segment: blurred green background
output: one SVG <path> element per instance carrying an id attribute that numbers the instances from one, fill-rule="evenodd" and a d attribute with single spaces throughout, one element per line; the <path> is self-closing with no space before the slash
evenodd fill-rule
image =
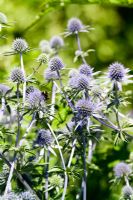
<path id="1" fill-rule="evenodd" d="M 86 61 L 96 70 L 107 70 L 108 65 L 112 62 L 117 61 L 121 62 L 128 68 L 132 69 L 133 63 L 133 9 L 126 7 L 115 7 L 110 5 L 86 4 L 70 4 L 64 5 L 63 3 L 59 5 L 55 4 L 51 7 L 44 4 L 44 1 L 38 0 L 28 0 L 24 1 L 20 0 L 0 0 L 0 11 L 7 15 L 10 27 L 2 31 L 2 34 L 6 36 L 6 39 L 0 40 L 0 82 L 6 83 L 10 69 L 19 64 L 19 57 L 13 56 L 4 57 L 2 53 L 10 50 L 12 42 L 16 37 L 24 37 L 27 41 L 33 50 L 31 52 L 24 56 L 24 60 L 27 72 L 28 74 L 33 70 L 31 69 L 37 65 L 35 60 L 40 53 L 39 47 L 39 43 L 42 39 L 49 40 L 53 35 L 57 35 L 64 32 L 69 18 L 74 17 L 79 17 L 85 25 L 90 25 L 96 29 L 87 34 L 82 32 L 80 35 L 83 50 L 91 48 L 95 49 L 95 52 L 90 54 Z M 115 162 L 119 160 L 124 160 L 128 158 L 129 153 L 133 149 L 133 144 L 122 143 L 118 146 L 114 147 L 112 142 L 104 141 L 101 145 L 99 144 L 94 155 L 93 162 L 99 166 L 100 171 L 90 171 L 88 178 L 88 200 L 119 200 L 120 186 L 110 188 L 112 185 L 109 181 L 113 178 L 112 168 Z M 81 62 L 73 63 L 74 52 L 78 48 L 73 37 L 65 38 L 65 48 L 60 53 L 67 67 L 78 67 Z M 36 76 L 43 80 L 44 65 Z"/>

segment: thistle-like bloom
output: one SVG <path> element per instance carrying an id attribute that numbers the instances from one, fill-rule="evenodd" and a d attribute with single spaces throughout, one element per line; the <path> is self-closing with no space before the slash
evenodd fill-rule
<path id="1" fill-rule="evenodd" d="M 32 86 L 28 86 L 26 89 L 26 96 L 28 97 L 29 94 L 34 92 L 35 91 L 39 92 L 40 94 L 40 90 Z"/>
<path id="2" fill-rule="evenodd" d="M 6 196 L 6 197 L 3 195 L 4 196 L 0 196 L 0 200 L 21 200 L 18 195 L 13 192 L 9 192 Z"/>
<path id="3" fill-rule="evenodd" d="M 72 87 L 74 89 L 82 90 L 86 89 L 86 91 L 89 87 L 89 80 L 87 76 L 82 74 L 77 74 L 79 75 L 74 76 L 71 78 L 70 79 L 69 83 L 70 87 Z"/>
<path id="4" fill-rule="evenodd" d="M 77 18 L 71 18 L 68 22 L 67 28 L 70 33 L 75 34 L 73 33 L 78 33 L 83 27 L 83 25 L 81 21 Z"/>
<path id="5" fill-rule="evenodd" d="M 109 66 L 108 75 L 108 76 L 112 81 L 116 81 L 121 82 L 123 81 L 125 77 L 127 72 L 128 72 L 128 69 L 125 69 L 123 65 L 120 63 L 116 62 L 112 64 Z"/>
<path id="6" fill-rule="evenodd" d="M 51 58 L 48 65 L 51 71 L 56 71 L 61 70 L 64 66 L 62 59 L 60 57 L 56 56 L 56 57 Z"/>
<path id="7" fill-rule="evenodd" d="M 10 87 L 6 85 L 2 84 L 0 84 L 0 94 L 3 96 L 5 96 L 10 89 Z"/>
<path id="8" fill-rule="evenodd" d="M 24 53 L 28 51 L 28 44 L 25 39 L 19 38 L 18 38 L 14 40 L 12 44 L 12 49 L 17 53 Z"/>
<path id="9" fill-rule="evenodd" d="M 63 39 L 59 36 L 53 36 L 50 41 L 50 44 L 51 48 L 56 49 L 58 49 L 64 46 L 64 43 Z"/>
<path id="10" fill-rule="evenodd" d="M 0 24 L 7 24 L 8 23 L 6 15 L 4 13 L 0 12 Z"/>
<path id="11" fill-rule="evenodd" d="M 16 68 L 12 70 L 10 77 L 11 81 L 14 82 L 19 83 L 23 83 L 25 81 L 25 77 L 23 72 L 22 69 L 18 68 Z"/>
<path id="12" fill-rule="evenodd" d="M 37 59 L 37 63 L 38 62 L 42 64 L 44 64 L 48 63 L 48 55 L 44 53 L 43 53 L 39 55 Z"/>
<path id="13" fill-rule="evenodd" d="M 80 73 L 85 75 L 89 77 L 91 77 L 93 72 L 93 70 L 90 66 L 86 64 L 82 64 L 79 69 L 79 71 Z"/>
<path id="14" fill-rule="evenodd" d="M 50 185 L 56 187 L 60 187 L 60 189 L 63 185 L 63 180 L 61 176 L 59 175 L 55 175 L 57 174 L 53 175 L 53 176 L 49 178 Z"/>
<path id="15" fill-rule="evenodd" d="M 130 199 L 130 196 L 133 195 L 133 190 L 131 186 L 129 186 L 125 185 L 122 189 L 122 191 L 123 197 L 127 199 L 127 198 Z"/>
<path id="16" fill-rule="evenodd" d="M 20 197 L 20 199 L 25 200 L 36 200 L 36 196 L 32 193 L 29 191 L 24 191 L 26 192 L 21 192 Z"/>
<path id="17" fill-rule="evenodd" d="M 39 146 L 50 146 L 52 142 L 52 136 L 50 131 L 49 130 L 41 129 L 38 131 L 38 136 L 36 142 Z"/>
<path id="18" fill-rule="evenodd" d="M 50 45 L 48 41 L 46 40 L 42 40 L 41 42 L 40 40 L 39 46 L 42 52 L 43 53 L 50 54 L 52 52 L 52 48 L 51 50 Z"/>
<path id="19" fill-rule="evenodd" d="M 29 95 L 27 97 L 27 101 L 29 106 L 33 109 L 40 108 L 38 107 L 42 104 L 41 103 L 44 99 L 40 91 L 36 90 L 34 90 L 34 92 L 29 93 Z"/>
<path id="20" fill-rule="evenodd" d="M 94 112 L 96 108 L 96 104 L 95 106 L 94 104 L 91 100 L 81 99 L 76 103 L 76 108 L 79 114 L 85 117 L 86 116 L 91 116 Z"/>
<path id="21" fill-rule="evenodd" d="M 51 71 L 50 67 L 49 69 L 48 67 L 44 72 L 44 77 L 47 81 L 56 80 L 58 79 L 58 75 L 56 71 Z"/>
<path id="22" fill-rule="evenodd" d="M 129 176 L 127 175 L 131 174 L 132 171 L 129 165 L 123 162 L 121 162 L 117 164 L 114 168 L 114 172 L 116 177 L 119 178 L 123 177 L 124 176 Z"/>

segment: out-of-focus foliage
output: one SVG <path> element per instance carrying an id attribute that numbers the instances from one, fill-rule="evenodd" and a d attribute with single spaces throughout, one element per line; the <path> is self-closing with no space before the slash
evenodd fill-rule
<path id="1" fill-rule="evenodd" d="M 83 50 L 94 49 L 96 52 L 91 52 L 87 58 L 88 63 L 97 71 L 100 70 L 106 70 L 109 63 L 117 60 L 125 64 L 125 66 L 132 70 L 133 60 L 132 49 L 133 51 L 133 38 L 132 40 L 133 30 L 132 22 L 133 16 L 133 11 L 131 8 L 123 7 L 112 7 L 109 5 L 97 5 L 63 4 L 63 0 L 61 6 L 55 5 L 45 10 L 45 7 L 43 1 L 33 0 L 22 1 L 18 0 L 0 0 L 0 6 L 1 12 L 5 13 L 8 18 L 10 26 L 2 32 L 4 39 L 0 40 L 0 82 L 8 83 L 6 78 L 10 70 L 19 63 L 19 56 L 3 56 L 2 53 L 10 50 L 13 39 L 17 37 L 24 37 L 28 42 L 32 50 L 24 56 L 26 66 L 26 71 L 30 74 L 36 65 L 36 59 L 40 53 L 39 43 L 42 39 L 49 40 L 53 35 L 57 35 L 64 31 L 68 19 L 76 16 L 83 20 L 85 24 L 89 24 L 96 29 L 85 36 L 81 33 L 80 35 L 82 43 Z M 88 199 L 103 200 L 118 200 L 121 186 L 112 186 L 110 181 L 113 177 L 112 169 L 115 163 L 121 160 L 127 160 L 133 148 L 133 143 L 121 143 L 114 146 L 113 142 L 109 139 L 110 132 L 107 128 L 104 133 L 106 140 L 100 142 L 95 150 L 92 164 L 88 170 L 87 189 L 88 187 Z M 60 51 L 67 68 L 79 67 L 80 61 L 73 63 L 74 52 L 77 47 L 72 36 L 71 38 L 65 38 L 66 47 Z M 44 67 L 42 64 L 36 77 L 43 81 L 43 75 Z M 132 104 L 122 110 L 126 113 L 125 114 L 129 113 L 132 117 Z M 126 0 L 121 3 L 122 5 L 132 4 L 132 0 L 126 1 Z M 120 2 L 114 0 L 109 2 L 116 4 Z M 33 174 L 29 174 L 32 176 L 36 176 L 37 171 L 35 170 Z M 74 181 L 70 183 L 73 188 L 76 183 Z M 38 180 L 36 180 L 36 188 L 39 190 L 39 186 L 37 187 Z M 53 165 L 57 162 L 53 159 Z M 25 173 L 30 169 L 24 169 Z M 31 140 L 35 137 L 32 134 Z M 130 96 L 131 98 L 132 93 L 131 91 Z M 41 172 L 42 168 L 39 168 L 39 169 Z M 2 179 L 5 181 L 6 177 Z M 105 3 L 109 3 L 106 0 Z M 35 21 L 35 24 L 31 24 Z M 64 110 L 64 116 L 66 114 Z M 131 104 L 132 100 L 130 100 Z M 63 109 L 63 107 L 59 109 Z"/>

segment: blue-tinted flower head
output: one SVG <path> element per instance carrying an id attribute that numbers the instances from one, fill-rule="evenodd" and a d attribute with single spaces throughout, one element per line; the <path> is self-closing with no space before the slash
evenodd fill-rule
<path id="1" fill-rule="evenodd" d="M 79 71 L 80 73 L 85 75 L 89 77 L 91 77 L 93 72 L 93 70 L 90 66 L 86 64 L 82 64 L 79 69 Z"/>
<path id="2" fill-rule="evenodd" d="M 56 71 L 61 70 L 64 66 L 63 62 L 61 58 L 57 56 L 56 56 L 52 58 L 51 58 L 48 65 L 51 71 Z"/>
<path id="3" fill-rule="evenodd" d="M 95 106 L 91 100 L 81 99 L 77 101 L 79 102 L 76 103 L 76 108 L 79 114 L 81 114 L 83 116 L 91 116 L 95 110 Z"/>
<path id="4" fill-rule="evenodd" d="M 120 82 L 123 81 L 127 72 L 127 71 L 121 63 L 115 62 L 109 66 L 108 75 L 108 76 L 112 81 L 116 81 Z"/>
<path id="5" fill-rule="evenodd" d="M 80 31 L 83 27 L 83 25 L 81 21 L 79 20 L 81 19 L 75 18 L 71 18 L 68 22 L 67 28 L 70 33 L 76 33 Z"/>
<path id="6" fill-rule="evenodd" d="M 69 72 L 69 76 L 68 74 L 69 78 L 76 77 L 74 76 L 78 75 L 78 70 L 74 69 L 71 69 Z"/>
<path id="7" fill-rule="evenodd" d="M 114 172 L 116 177 L 119 178 L 123 177 L 124 176 L 128 176 L 132 171 L 129 165 L 123 162 L 121 162 L 117 164 L 114 168 Z"/>
<path id="8" fill-rule="evenodd" d="M 0 84 L 0 95 L 4 95 L 2 96 L 6 95 L 6 94 L 10 89 L 10 87 L 6 85 L 2 84 Z"/>
<path id="9" fill-rule="evenodd" d="M 59 36 L 53 36 L 50 41 L 50 44 L 51 48 L 56 49 L 58 49 L 64 46 L 64 43 L 63 39 Z"/>
<path id="10" fill-rule="evenodd" d="M 10 78 L 12 82 L 21 83 L 23 83 L 25 81 L 25 77 L 23 72 L 21 68 L 14 68 L 11 73 Z"/>
<path id="11" fill-rule="evenodd" d="M 41 42 L 40 40 L 39 46 L 42 52 L 43 53 L 50 54 L 52 52 L 49 42 L 46 40 L 42 40 Z"/>
<path id="12" fill-rule="evenodd" d="M 6 15 L 4 13 L 0 12 L 0 24 L 7 24 L 8 23 Z"/>
<path id="13" fill-rule="evenodd" d="M 77 74 L 77 75 L 72 77 L 71 79 L 70 77 L 69 83 L 70 87 L 72 87 L 74 89 L 82 90 L 86 89 L 86 91 L 89 87 L 89 80 L 87 76 L 82 74 Z"/>
<path id="14" fill-rule="evenodd" d="M 19 38 L 18 38 L 14 40 L 12 44 L 12 50 L 13 48 L 14 52 L 19 53 L 23 53 L 27 52 L 29 48 L 28 45 L 28 44 L 25 39 Z"/>
<path id="15" fill-rule="evenodd" d="M 34 194 L 29 191 L 24 191 L 26 192 L 21 192 L 20 196 L 19 194 L 20 198 L 20 199 L 25 200 L 36 200 L 36 196 Z"/>
<path id="16" fill-rule="evenodd" d="M 29 94 L 27 97 L 27 102 L 28 104 L 32 109 L 37 108 L 42 104 L 40 103 L 44 100 L 43 99 L 41 92 L 37 90 L 33 90 L 35 91 L 30 93 Z"/>
<path id="17" fill-rule="evenodd" d="M 50 131 L 49 130 L 41 129 L 38 131 L 38 136 L 36 142 L 39 146 L 50 146 L 52 143 L 52 136 Z"/>
<path id="18" fill-rule="evenodd" d="M 50 67 L 49 69 L 48 67 L 44 72 L 44 77 L 47 81 L 56 80 L 58 79 L 58 75 L 56 71 L 51 71 Z"/>
<path id="19" fill-rule="evenodd" d="M 131 186 L 129 186 L 125 185 L 122 189 L 122 193 L 124 198 L 126 199 L 130 199 L 130 196 L 133 195 L 133 190 Z"/>

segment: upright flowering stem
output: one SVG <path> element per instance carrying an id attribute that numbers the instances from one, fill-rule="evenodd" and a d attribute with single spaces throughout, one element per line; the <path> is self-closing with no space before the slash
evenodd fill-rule
<path id="1" fill-rule="evenodd" d="M 64 200 L 65 198 L 67 187 L 67 183 L 68 177 L 66 172 L 66 168 L 64 159 L 60 146 L 57 138 L 49 123 L 47 123 L 48 126 L 57 144 L 61 159 L 64 171 L 65 178 L 64 185 L 63 196 L 62 194 L 61 200 Z"/>
<path id="2" fill-rule="evenodd" d="M 46 167 L 45 168 L 45 192 L 46 190 L 45 195 L 45 199 L 48 200 L 48 181 L 49 173 L 48 175 L 49 165 L 50 156 L 50 152 L 51 151 L 47 150 L 45 158 Z"/>
<path id="3" fill-rule="evenodd" d="M 24 67 L 23 56 L 21 52 L 20 54 L 20 60 L 21 68 L 23 72 L 25 79 L 24 83 L 23 84 L 23 105 L 24 107 L 26 96 L 26 73 Z"/>
<path id="4" fill-rule="evenodd" d="M 56 86 L 54 82 L 52 82 L 52 92 L 51 103 L 51 107 L 50 116 L 51 114 L 50 119 L 52 122 L 53 118 L 53 117 L 55 109 L 55 104 L 56 90 Z"/>
<path id="5" fill-rule="evenodd" d="M 18 147 L 18 143 L 20 134 L 20 130 L 21 126 L 20 121 L 20 112 L 19 108 L 20 110 L 19 105 L 20 107 L 19 103 L 20 105 L 19 96 L 19 83 L 17 83 L 17 124 L 18 128 L 16 138 L 15 147 Z M 9 191 L 11 190 L 11 181 L 13 174 L 15 165 L 16 157 L 17 153 L 15 152 L 14 154 L 13 161 L 11 165 L 10 171 L 7 182 L 4 194 L 5 197 L 8 192 Z"/>

